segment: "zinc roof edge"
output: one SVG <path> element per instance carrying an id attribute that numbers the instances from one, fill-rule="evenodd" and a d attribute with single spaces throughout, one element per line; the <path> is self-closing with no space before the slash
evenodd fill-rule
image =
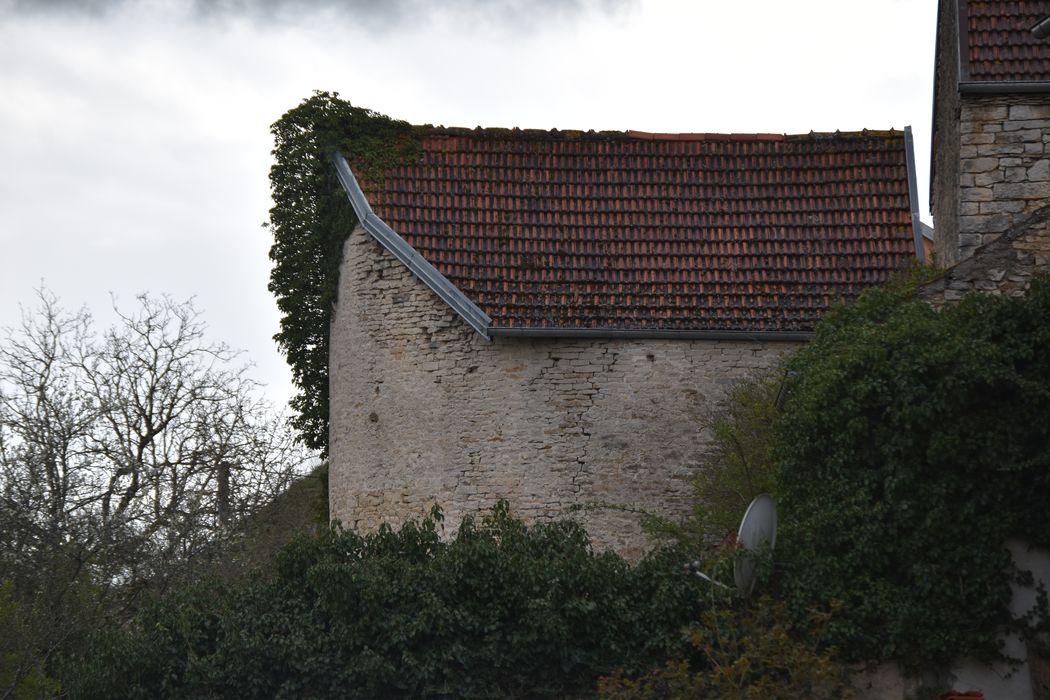
<path id="1" fill-rule="evenodd" d="M 432 265 L 413 247 L 372 211 L 371 207 L 344 156 L 339 153 L 333 153 L 332 158 L 338 178 L 348 197 L 361 225 L 371 237 L 397 258 L 411 272 L 433 291 L 482 337 L 489 341 L 490 317 Z"/>
<path id="2" fill-rule="evenodd" d="M 488 329 L 491 336 L 518 337 L 591 338 L 671 339 L 685 339 L 739 341 L 760 341 L 803 342 L 809 340 L 813 335 L 813 331 L 745 331 L 646 329 L 590 328 L 527 327 L 503 327 L 493 326 Z"/>

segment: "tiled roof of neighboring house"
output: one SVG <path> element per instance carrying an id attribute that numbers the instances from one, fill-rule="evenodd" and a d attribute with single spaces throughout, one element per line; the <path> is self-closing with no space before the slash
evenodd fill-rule
<path id="1" fill-rule="evenodd" d="M 491 328 L 783 332 L 810 330 L 832 302 L 852 298 L 910 264 L 915 258 L 904 135 L 896 131 L 800 135 L 649 134 L 636 132 L 576 132 L 433 128 L 426 133 L 418 159 L 360 183 L 373 211 L 492 319 Z"/>
<path id="2" fill-rule="evenodd" d="M 963 75 L 959 78 L 965 82 L 1033 82 L 1050 81 L 1050 40 L 1036 37 L 1031 31 L 1034 26 L 1050 14 L 1050 0 L 1002 0 L 992 1 L 962 0 L 964 10 L 961 14 L 960 38 L 962 49 Z"/>

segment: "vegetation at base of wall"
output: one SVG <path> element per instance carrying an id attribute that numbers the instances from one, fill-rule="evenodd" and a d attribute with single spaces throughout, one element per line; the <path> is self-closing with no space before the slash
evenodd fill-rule
<path id="1" fill-rule="evenodd" d="M 735 535 L 744 512 L 755 497 L 763 493 L 776 495 L 777 489 L 775 463 L 773 457 L 775 438 L 773 426 L 778 412 L 777 401 L 784 377 L 783 369 L 778 368 L 757 373 L 732 387 L 722 409 L 713 415 L 709 422 L 713 438 L 712 448 L 694 482 L 695 497 L 701 506 L 708 536 L 719 539 Z"/>
<path id="2" fill-rule="evenodd" d="M 1038 279 L 1024 298 L 973 295 L 938 312 L 904 289 L 868 290 L 855 303 L 828 314 L 811 343 L 792 359 L 786 408 L 778 423 L 777 458 L 782 499 L 778 554 L 780 592 L 798 608 L 835 599 L 842 601 L 842 613 L 829 623 L 828 638 L 852 659 L 895 659 L 915 667 L 934 668 L 964 654 L 986 659 L 998 657 L 997 633 L 1019 626 L 1031 633 L 1046 624 L 1046 606 L 1028 619 L 1014 620 L 1008 609 L 1011 582 L 1026 577 L 1014 569 L 1004 543 L 1012 536 L 1040 546 L 1050 545 L 1050 512 L 1045 501 L 1050 482 L 1050 281 Z"/>
<path id="3" fill-rule="evenodd" d="M 738 599 L 706 610 L 698 623 L 690 628 L 688 637 L 702 662 L 698 665 L 682 660 L 669 662 L 666 666 L 635 679 L 618 673 L 599 682 L 599 700 L 691 700 L 695 698 L 718 698 L 722 700 L 781 698 L 805 698 L 815 700 L 853 697 L 847 669 L 834 660 L 835 651 L 824 643 L 823 634 L 831 618 L 831 613 L 812 613 L 804 626 L 796 625 L 784 604 L 765 595 L 754 601 Z"/>
<path id="4" fill-rule="evenodd" d="M 701 557 L 717 557 L 722 546 L 733 543 L 743 515 L 756 496 L 765 493 L 777 496 L 777 471 L 773 453 L 776 439 L 775 424 L 778 413 L 778 400 L 784 380 L 784 368 L 778 367 L 755 372 L 735 385 L 701 425 L 711 433 L 711 446 L 693 480 L 694 504 L 692 512 L 685 518 L 673 519 L 641 511 L 643 529 L 657 541 L 671 541 Z M 602 503 L 601 507 L 616 508 Z"/>
<path id="5" fill-rule="evenodd" d="M 419 129 L 341 100 L 337 93 L 317 92 L 271 125 L 275 143 L 270 177 L 273 205 L 267 227 L 274 239 L 269 255 L 273 263 L 269 285 L 281 313 L 281 327 L 275 338 L 290 366 L 297 393 L 290 403 L 296 415 L 293 421 L 305 446 L 326 453 L 328 439 L 328 359 L 330 315 L 336 296 L 343 243 L 358 222 L 338 179 L 331 159 L 334 153 L 352 154 L 358 179 L 380 179 L 384 171 L 413 157 L 418 151 Z"/>
<path id="6" fill-rule="evenodd" d="M 233 586 L 218 584 L 193 586 L 148 608 L 131 626 L 101 634 L 87 654 L 65 659 L 60 678 L 72 697 L 360 697 L 560 697 L 592 693 L 597 679 L 622 667 L 629 674 L 642 674 L 674 657 L 702 663 L 681 633 L 683 622 L 701 615 L 706 585 L 686 569 L 681 551 L 659 549 L 632 568 L 614 553 L 592 553 L 584 530 L 569 521 L 527 527 L 509 515 L 505 502 L 479 521 L 466 519 L 451 542 L 441 540 L 439 516 L 364 536 L 336 529 L 294 542 L 281 553 L 276 579 Z"/>

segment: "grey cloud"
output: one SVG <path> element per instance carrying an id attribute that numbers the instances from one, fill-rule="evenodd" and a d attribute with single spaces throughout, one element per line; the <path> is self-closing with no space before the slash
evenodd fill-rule
<path id="1" fill-rule="evenodd" d="M 297 24 L 319 16 L 335 16 L 344 21 L 357 22 L 371 29 L 387 29 L 423 23 L 439 15 L 449 16 L 469 24 L 488 23 L 507 25 L 527 29 L 549 23 L 576 19 L 591 12 L 617 14 L 636 4 L 638 0 L 181 0 L 174 5 L 199 21 L 221 21 L 236 18 L 245 18 L 265 24 L 276 23 Z M 73 15 L 106 19 L 125 10 L 158 7 L 147 0 L 0 0 L 0 15 Z"/>

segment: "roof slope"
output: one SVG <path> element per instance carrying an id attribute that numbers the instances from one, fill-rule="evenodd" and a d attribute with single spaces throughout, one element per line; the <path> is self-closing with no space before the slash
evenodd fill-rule
<path id="1" fill-rule="evenodd" d="M 509 329 L 790 332 L 811 330 L 832 301 L 853 298 L 865 287 L 882 282 L 915 259 L 904 138 L 901 132 L 842 133 L 805 136 L 611 133 L 430 128 L 425 132 L 417 158 L 359 182 L 374 212 L 492 319 L 492 330 Z"/>
<path id="2" fill-rule="evenodd" d="M 1050 40 L 1037 38 L 1030 29 L 1050 14 L 1050 0 L 1000 0 L 994 1 L 962 0 L 964 11 L 960 13 L 960 33 L 962 68 L 961 82 L 1037 82 L 1050 81 Z"/>

